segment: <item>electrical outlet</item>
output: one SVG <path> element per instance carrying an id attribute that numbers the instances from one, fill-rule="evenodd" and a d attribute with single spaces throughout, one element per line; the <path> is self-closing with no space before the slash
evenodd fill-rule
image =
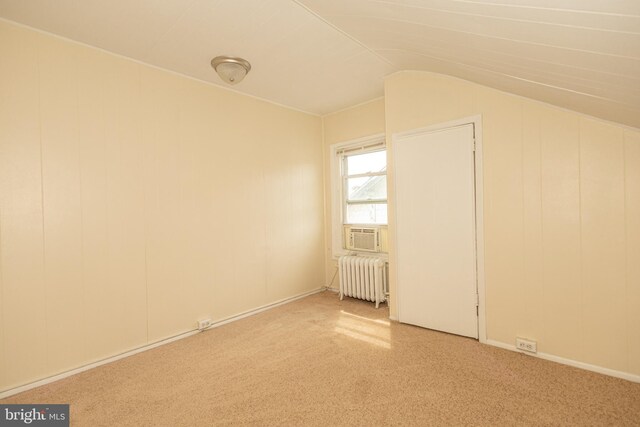
<path id="1" fill-rule="evenodd" d="M 211 319 L 204 319 L 198 321 L 198 328 L 199 330 L 203 330 L 209 327 L 212 323 Z"/>
<path id="2" fill-rule="evenodd" d="M 537 343 L 534 341 L 524 339 L 520 338 L 516 338 L 516 349 L 528 352 L 535 353 L 537 352 Z"/>

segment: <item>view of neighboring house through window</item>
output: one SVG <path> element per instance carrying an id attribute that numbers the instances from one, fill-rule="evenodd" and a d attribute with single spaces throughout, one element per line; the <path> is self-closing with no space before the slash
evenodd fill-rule
<path id="1" fill-rule="evenodd" d="M 343 182 L 344 224 L 387 224 L 387 194 L 386 163 L 386 150 L 364 152 L 360 151 L 352 154 L 343 154 Z"/>

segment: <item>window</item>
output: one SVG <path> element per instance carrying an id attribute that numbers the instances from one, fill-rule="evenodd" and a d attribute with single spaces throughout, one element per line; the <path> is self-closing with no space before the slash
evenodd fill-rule
<path id="1" fill-rule="evenodd" d="M 377 229 L 379 255 L 384 256 L 387 252 L 387 159 L 384 134 L 378 134 L 355 140 L 342 142 L 331 145 L 330 149 L 331 193 L 331 252 L 333 257 L 338 257 L 350 253 L 354 250 L 349 248 L 350 234 L 353 228 L 373 228 Z"/>
<path id="2" fill-rule="evenodd" d="M 342 159 L 342 180 L 343 224 L 387 224 L 387 174 L 386 149 L 380 148 L 380 144 L 376 144 L 373 148 L 368 149 L 364 148 L 345 150 L 341 153 Z"/>

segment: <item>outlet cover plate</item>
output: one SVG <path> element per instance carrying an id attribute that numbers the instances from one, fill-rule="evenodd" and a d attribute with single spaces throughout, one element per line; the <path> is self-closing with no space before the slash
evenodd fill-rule
<path id="1" fill-rule="evenodd" d="M 211 319 L 204 319 L 198 321 L 198 328 L 199 330 L 203 330 L 209 327 L 212 323 Z"/>
<path id="2" fill-rule="evenodd" d="M 537 353 L 537 342 L 535 341 L 525 339 L 521 338 L 516 338 L 516 348 L 519 350 L 531 353 Z"/>

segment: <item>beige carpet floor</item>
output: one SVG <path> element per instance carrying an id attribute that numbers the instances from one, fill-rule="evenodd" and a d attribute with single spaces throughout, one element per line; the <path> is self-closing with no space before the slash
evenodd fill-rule
<path id="1" fill-rule="evenodd" d="M 386 306 L 376 310 L 371 303 L 350 299 L 340 302 L 336 293 L 324 292 L 271 310 L 68 378 L 6 399 L 0 403 L 70 403 L 72 426 L 108 426 L 333 425 L 505 425 L 640 425 L 640 385 L 481 344 L 476 341 L 388 321 Z"/>

